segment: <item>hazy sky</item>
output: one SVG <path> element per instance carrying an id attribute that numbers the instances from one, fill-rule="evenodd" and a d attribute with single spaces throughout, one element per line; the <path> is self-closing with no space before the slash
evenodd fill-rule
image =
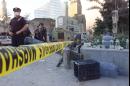
<path id="1" fill-rule="evenodd" d="M 87 28 L 88 30 L 90 26 L 90 29 L 92 27 L 94 23 L 96 18 L 98 17 L 101 18 L 101 13 L 100 15 L 99 10 L 86 10 L 89 8 L 95 5 L 99 5 L 93 2 L 90 2 L 86 0 L 81 0 L 82 2 L 82 6 L 83 14 L 85 14 L 86 18 L 86 22 Z"/>
<path id="2" fill-rule="evenodd" d="M 33 18 L 34 12 L 34 10 L 42 6 L 44 6 L 44 4 L 45 4 L 50 0 L 6 0 L 7 4 L 7 8 L 9 13 L 12 15 L 13 15 L 12 9 L 15 7 L 20 7 L 22 10 L 22 15 L 29 14 L 30 14 L 30 17 Z M 92 26 L 94 22 L 95 18 L 100 17 L 100 12 L 99 14 L 98 10 L 93 10 L 89 11 L 86 9 L 94 5 L 95 3 L 90 2 L 86 0 L 81 0 L 82 3 L 83 13 L 84 14 L 86 15 L 87 27 L 87 28 Z M 63 2 L 67 0 L 62 0 Z M 0 0 L 1 1 L 3 0 Z"/>

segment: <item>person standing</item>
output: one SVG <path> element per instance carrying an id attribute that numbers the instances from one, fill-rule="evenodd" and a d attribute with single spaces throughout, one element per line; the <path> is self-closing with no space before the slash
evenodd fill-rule
<path id="1" fill-rule="evenodd" d="M 35 34 L 34 38 L 39 40 L 42 41 L 47 42 L 47 32 L 46 28 L 45 28 L 43 23 L 40 23 L 38 27 L 38 29 L 36 29 L 34 33 L 35 33 Z"/>
<path id="2" fill-rule="evenodd" d="M 11 30 L 10 28 L 9 34 L 12 38 L 12 46 L 15 46 L 16 47 L 20 45 L 24 45 L 24 41 L 25 37 L 29 36 L 31 33 L 28 27 L 29 27 L 29 26 L 26 20 L 21 16 L 20 17 L 21 9 L 17 7 L 16 7 L 14 8 L 13 9 L 14 13 L 14 17 L 15 18 L 11 19 L 10 26 Z"/>

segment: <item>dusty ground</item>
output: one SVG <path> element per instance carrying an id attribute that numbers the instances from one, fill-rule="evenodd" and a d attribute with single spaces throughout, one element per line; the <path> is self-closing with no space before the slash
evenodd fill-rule
<path id="1" fill-rule="evenodd" d="M 37 62 L 29 66 L 24 68 L 21 70 L 15 72 L 7 76 L 0 78 L 0 86 L 129 86 L 129 79 L 128 77 L 120 76 L 118 78 L 112 79 L 114 78 L 109 78 L 103 77 L 99 79 L 90 81 L 80 82 L 75 78 L 73 74 L 73 70 L 67 70 L 62 66 L 59 68 L 56 67 L 56 65 L 60 57 L 59 55 L 55 54 L 54 55 L 46 59 L 45 62 Z"/>

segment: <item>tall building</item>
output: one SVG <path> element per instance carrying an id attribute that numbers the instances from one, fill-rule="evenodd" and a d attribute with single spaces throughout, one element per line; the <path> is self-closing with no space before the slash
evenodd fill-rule
<path id="1" fill-rule="evenodd" d="M 7 18 L 7 13 L 6 2 L 7 1 L 3 0 L 2 1 L 0 4 L 0 18 L 2 19 Z"/>
<path id="2" fill-rule="evenodd" d="M 64 16 L 65 14 L 65 9 L 62 2 L 60 1 L 62 0 L 50 0 L 47 4 L 42 7 L 39 8 L 35 10 L 34 14 L 35 16 L 35 18 L 52 18 L 56 20 L 59 16 Z"/>
<path id="3" fill-rule="evenodd" d="M 85 15 L 82 14 L 82 9 L 81 0 L 70 0 L 69 11 L 68 15 L 69 13 L 69 17 L 72 17 L 78 21 L 78 24 L 80 28 L 80 32 L 86 32 L 86 20 Z"/>
<path id="4" fill-rule="evenodd" d="M 79 0 L 70 0 L 69 11 L 69 16 L 72 17 L 73 17 L 77 14 L 82 14 L 82 8 L 81 1 Z"/>
<path id="5" fill-rule="evenodd" d="M 7 1 L 3 0 L 2 1 L 0 4 L 0 33 L 3 32 L 7 32 L 8 31 L 7 26 L 8 28 L 7 23 L 7 19 L 8 21 L 7 14 L 6 2 Z M 1 21 L 2 21 L 2 22 L 1 23 Z"/>

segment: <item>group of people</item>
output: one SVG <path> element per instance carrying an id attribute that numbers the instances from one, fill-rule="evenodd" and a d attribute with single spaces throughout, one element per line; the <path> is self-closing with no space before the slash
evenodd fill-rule
<path id="1" fill-rule="evenodd" d="M 47 42 L 47 32 L 46 28 L 45 28 L 43 23 L 41 23 L 36 27 L 38 28 L 34 31 L 35 35 L 33 39 L 33 37 L 31 37 L 31 33 L 29 29 L 29 25 L 28 22 L 23 18 L 25 17 L 20 16 L 21 10 L 21 9 L 16 7 L 14 8 L 13 9 L 14 13 L 14 17 L 15 18 L 11 19 L 10 25 L 10 29 L 9 34 L 12 38 L 12 46 L 16 46 L 16 47 L 20 45 L 28 44 L 32 44 L 39 43 Z M 112 36 L 111 37 L 109 33 L 108 33 L 104 35 L 103 38 L 103 43 L 107 49 L 108 48 L 110 47 L 110 41 L 113 39 Z M 81 38 L 79 34 L 79 37 L 78 34 L 76 38 L 79 38 L 77 39 Z"/>
<path id="2" fill-rule="evenodd" d="M 29 30 L 29 26 L 28 22 L 23 18 L 25 17 L 20 16 L 21 10 L 21 9 L 16 7 L 14 8 L 13 9 L 14 13 L 14 17 L 15 18 L 11 19 L 10 25 L 10 29 L 9 34 L 12 38 L 12 46 L 15 46 L 16 47 L 20 45 L 35 43 L 39 43 L 46 42 L 47 40 L 47 32 L 46 28 L 45 28 L 43 23 L 41 23 L 36 27 L 38 28 L 34 31 L 35 35 L 33 39 L 31 36 L 31 31 Z"/>

